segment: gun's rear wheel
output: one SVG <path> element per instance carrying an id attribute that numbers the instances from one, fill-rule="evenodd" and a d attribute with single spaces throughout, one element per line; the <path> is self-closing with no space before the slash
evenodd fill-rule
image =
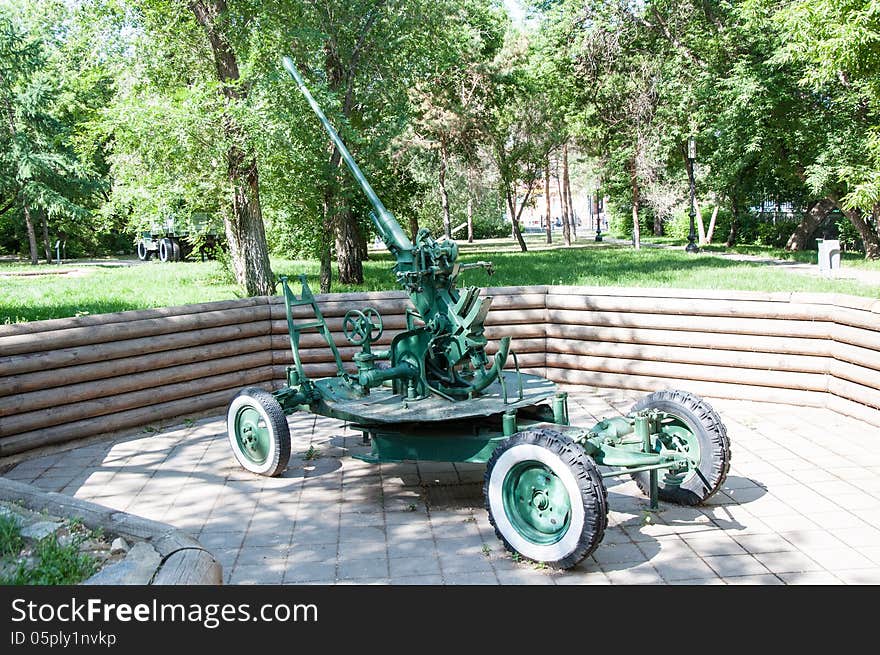
<path id="1" fill-rule="evenodd" d="M 531 560 L 544 563 L 553 568 L 566 569 L 575 566 L 595 549 L 603 537 L 607 522 L 607 492 L 594 460 L 585 453 L 583 449 L 561 433 L 551 430 L 531 430 L 515 434 L 496 449 L 488 462 L 484 485 L 485 500 L 491 524 L 507 549 Z"/>
<path id="2" fill-rule="evenodd" d="M 289 461 L 291 445 L 290 433 L 285 414 L 277 400 L 271 393 L 258 388 L 244 388 L 230 403 L 227 414 L 227 426 L 229 442 L 234 455 L 241 466 L 247 470 L 264 476 L 275 477 L 285 470 Z"/>
<path id="3" fill-rule="evenodd" d="M 719 416 L 706 401 L 691 393 L 675 390 L 665 390 L 652 393 L 633 405 L 631 413 L 647 410 L 658 410 L 666 415 L 660 426 L 661 441 L 666 449 L 682 451 L 697 460 L 684 471 L 660 471 L 658 481 L 658 495 L 661 500 L 684 505 L 696 505 L 705 501 L 718 491 L 726 478 L 730 465 L 730 444 L 725 427 Z M 646 494 L 650 494 L 650 480 L 648 471 L 631 474 L 640 489 Z"/>

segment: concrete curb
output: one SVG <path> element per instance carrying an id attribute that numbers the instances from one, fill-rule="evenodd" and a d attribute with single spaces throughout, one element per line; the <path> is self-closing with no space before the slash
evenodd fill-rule
<path id="1" fill-rule="evenodd" d="M 160 560 L 151 576 L 149 584 L 158 585 L 221 585 L 223 578 L 222 566 L 199 542 L 180 530 L 170 525 L 112 509 L 98 504 L 53 492 L 44 492 L 33 486 L 0 477 L 0 500 L 16 502 L 33 511 L 45 511 L 56 516 L 81 519 L 84 525 L 91 529 L 101 528 L 107 533 L 121 536 L 129 541 L 146 542 L 159 554 Z M 114 584 L 127 584 L 122 580 Z"/>

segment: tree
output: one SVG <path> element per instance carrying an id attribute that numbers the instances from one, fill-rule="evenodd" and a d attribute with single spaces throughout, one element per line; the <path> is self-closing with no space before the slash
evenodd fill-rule
<path id="1" fill-rule="evenodd" d="M 53 74 L 51 57 L 53 29 L 39 12 L 45 8 L 22 2 L 0 7 L 0 136 L 0 216 L 18 209 L 24 219 L 31 264 L 37 264 L 39 257 L 37 225 L 39 219 L 44 256 L 48 262 L 51 258 L 49 221 L 62 216 L 81 217 L 87 213 L 81 202 L 90 183 L 88 170 L 82 165 L 72 147 L 70 124 L 61 120 L 64 78 Z"/>
<path id="2" fill-rule="evenodd" d="M 488 129 L 491 151 L 498 172 L 500 191 L 505 200 L 511 224 L 512 235 L 523 252 L 528 250 L 519 225 L 524 208 L 529 205 L 533 193 L 541 177 L 548 154 L 556 143 L 557 130 L 553 129 L 556 116 L 545 100 L 540 81 L 529 64 L 529 55 L 534 53 L 525 35 L 508 32 L 505 47 L 496 58 L 496 67 L 491 94 L 491 116 Z"/>

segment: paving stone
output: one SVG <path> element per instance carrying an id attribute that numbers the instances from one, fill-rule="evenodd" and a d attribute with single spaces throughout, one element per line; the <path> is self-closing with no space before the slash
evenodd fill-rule
<path id="1" fill-rule="evenodd" d="M 755 575 L 749 575 L 728 577 L 724 577 L 723 580 L 727 585 L 759 585 L 763 586 L 774 585 L 780 585 L 784 584 L 780 578 L 772 574 L 757 574 Z"/>
<path id="2" fill-rule="evenodd" d="M 839 585 L 844 584 L 839 578 L 832 574 L 824 571 L 811 571 L 808 572 L 779 573 L 778 576 L 782 579 L 785 584 L 792 585 Z"/>
<path id="3" fill-rule="evenodd" d="M 308 562 L 288 561 L 283 576 L 283 583 L 318 582 L 328 584 L 333 584 L 336 579 L 336 562 Z"/>
<path id="4" fill-rule="evenodd" d="M 752 556 L 748 555 L 726 555 L 707 557 L 703 560 L 723 578 L 739 576 L 766 574 L 769 572 L 767 568 Z"/>
<path id="5" fill-rule="evenodd" d="M 423 556 L 419 557 L 407 557 L 389 558 L 390 571 L 392 578 L 412 576 L 439 575 L 441 572 L 438 558 L 431 556 Z"/>
<path id="6" fill-rule="evenodd" d="M 764 565 L 770 571 L 775 574 L 801 572 L 823 571 L 823 567 L 816 561 L 798 552 L 776 552 L 774 553 L 758 553 L 753 556 Z"/>
<path id="7" fill-rule="evenodd" d="M 422 586 L 427 585 L 439 585 L 443 584 L 443 579 L 441 575 L 437 574 L 433 575 L 421 575 L 397 577 L 391 576 L 391 585 L 418 585 Z"/>
<path id="8" fill-rule="evenodd" d="M 349 579 L 359 579 L 383 577 L 389 577 L 389 564 L 387 558 L 376 558 L 374 559 L 355 559 L 344 561 L 340 559 L 338 570 L 338 577 L 340 580 Z"/>

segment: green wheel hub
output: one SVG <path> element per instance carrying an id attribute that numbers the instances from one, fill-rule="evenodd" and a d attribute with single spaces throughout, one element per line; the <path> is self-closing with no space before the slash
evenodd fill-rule
<path id="1" fill-rule="evenodd" d="M 517 464 L 508 471 L 502 484 L 502 498 L 504 510 L 510 522 L 520 535 L 531 542 L 540 545 L 548 545 L 558 542 L 565 534 L 569 528 L 571 516 L 571 504 L 568 492 L 563 482 L 543 463 L 535 461 L 525 461 Z"/>
<path id="2" fill-rule="evenodd" d="M 242 407 L 236 415 L 234 424 L 235 432 L 235 437 L 241 451 L 247 459 L 256 464 L 263 464 L 269 456 L 271 445 L 271 432 L 263 415 L 253 407 Z"/>
<path id="3" fill-rule="evenodd" d="M 686 455 L 690 461 L 686 469 L 665 470 L 661 483 L 667 486 L 678 486 L 695 471 L 699 464 L 701 458 L 699 439 L 685 424 L 677 419 L 673 420 L 662 425 L 660 432 L 660 442 L 663 449 Z"/>

